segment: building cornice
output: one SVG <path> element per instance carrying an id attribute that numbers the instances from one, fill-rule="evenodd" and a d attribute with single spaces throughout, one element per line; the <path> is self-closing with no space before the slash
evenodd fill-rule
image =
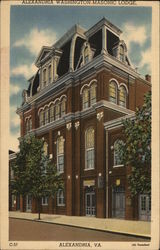
<path id="1" fill-rule="evenodd" d="M 56 88 L 60 88 L 61 85 L 65 84 L 66 87 L 74 82 L 76 82 L 80 79 L 84 80 L 88 78 L 87 72 L 94 73 L 94 74 L 101 69 L 105 68 L 110 70 L 115 69 L 112 67 L 115 67 L 121 71 L 126 73 L 130 75 L 133 78 L 137 78 L 143 80 L 147 85 L 149 81 L 146 81 L 140 77 L 140 75 L 128 66 L 124 64 L 112 56 L 108 54 L 100 54 L 95 58 L 87 64 L 85 65 L 73 72 L 70 72 L 61 77 L 51 84 L 37 93 L 33 96 L 28 98 L 28 103 L 24 105 L 17 109 L 17 113 L 19 114 L 28 108 L 30 104 L 37 101 L 37 102 L 49 94 L 53 94 L 56 89 Z"/>
<path id="2" fill-rule="evenodd" d="M 104 123 L 104 126 L 105 130 L 110 130 L 124 126 L 123 125 L 123 120 L 130 119 L 134 119 L 135 115 L 135 112 L 131 113 L 133 114 L 129 114 L 125 116 L 109 121 Z"/>

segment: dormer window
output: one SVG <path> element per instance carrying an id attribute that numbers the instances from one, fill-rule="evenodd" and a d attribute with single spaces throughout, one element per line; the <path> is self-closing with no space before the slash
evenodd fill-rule
<path id="1" fill-rule="evenodd" d="M 49 65 L 48 70 L 48 83 L 50 84 L 52 79 L 51 74 L 51 65 Z"/>
<path id="2" fill-rule="evenodd" d="M 43 87 L 47 86 L 46 85 L 46 69 L 44 69 L 43 72 Z"/>

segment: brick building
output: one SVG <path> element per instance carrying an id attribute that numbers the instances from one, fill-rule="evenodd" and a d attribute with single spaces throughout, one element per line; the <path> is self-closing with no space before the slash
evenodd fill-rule
<path id="1" fill-rule="evenodd" d="M 143 194 L 132 202 L 128 197 L 128 191 L 126 175 L 128 170 L 119 159 L 116 147 L 117 142 L 123 142 L 122 126 L 121 119 L 125 117 L 132 117 L 136 108 L 142 105 L 144 94 L 151 89 L 149 74 L 144 81 L 132 66 L 127 53 L 127 48 L 125 42 L 119 38 L 122 31 L 104 18 L 88 30 L 84 30 L 81 26 L 75 25 L 68 31 L 51 47 L 43 46 L 36 60 L 37 73 L 29 79 L 29 85 L 28 89 L 23 91 L 23 102 L 17 112 L 21 120 L 21 136 L 23 137 L 28 133 L 32 133 L 45 140 L 45 150 L 53 160 L 57 167 L 57 171 L 61 174 L 64 181 L 64 190 L 59 190 L 56 197 L 52 198 L 44 197 L 42 200 L 42 212 L 49 213 L 83 216 L 109 217 L 150 220 L 150 197 Z M 35 201 L 29 195 L 24 199 L 20 198 L 20 210 L 36 212 L 37 208 Z"/>

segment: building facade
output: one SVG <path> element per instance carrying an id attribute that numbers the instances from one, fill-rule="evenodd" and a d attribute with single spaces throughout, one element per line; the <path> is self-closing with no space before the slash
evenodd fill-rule
<path id="1" fill-rule="evenodd" d="M 42 200 L 42 212 L 49 213 L 82 216 L 95 216 L 101 218 L 107 217 L 112 218 L 139 219 L 146 220 L 150 220 L 150 198 L 143 193 L 141 197 L 137 197 L 134 202 L 128 198 L 127 173 L 128 169 L 120 162 L 116 148 L 117 143 L 123 143 L 124 137 L 122 133 L 122 118 L 134 116 L 136 107 L 140 107 L 143 103 L 144 94 L 151 89 L 150 77 L 148 74 L 144 81 L 132 66 L 128 56 L 126 44 L 120 37 L 122 31 L 104 18 L 88 30 L 85 30 L 77 25 L 73 26 L 66 34 L 51 47 L 42 47 L 35 63 L 37 67 L 37 73 L 29 79 L 29 85 L 28 89 L 23 91 L 23 104 L 18 108 L 17 112 L 21 120 L 21 136 L 23 137 L 29 133 L 35 134 L 39 138 L 44 138 L 45 142 L 45 150 L 56 165 L 57 171 L 61 174 L 64 181 L 64 190 L 59 190 L 56 197 L 44 197 Z M 37 212 L 37 205 L 33 198 L 28 196 L 24 199 L 20 198 L 20 210 Z"/>

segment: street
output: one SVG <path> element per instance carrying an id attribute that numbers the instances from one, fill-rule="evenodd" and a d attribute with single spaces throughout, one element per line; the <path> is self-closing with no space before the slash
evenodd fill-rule
<path id="1" fill-rule="evenodd" d="M 21 219 L 16 219 L 10 218 L 9 221 L 9 240 L 12 241 L 141 241 L 145 242 L 150 240 L 139 237 L 129 236 L 120 234 L 110 233 L 101 231 L 79 228 L 68 226 L 53 224 L 46 223 L 34 221 L 25 220 Z"/>

